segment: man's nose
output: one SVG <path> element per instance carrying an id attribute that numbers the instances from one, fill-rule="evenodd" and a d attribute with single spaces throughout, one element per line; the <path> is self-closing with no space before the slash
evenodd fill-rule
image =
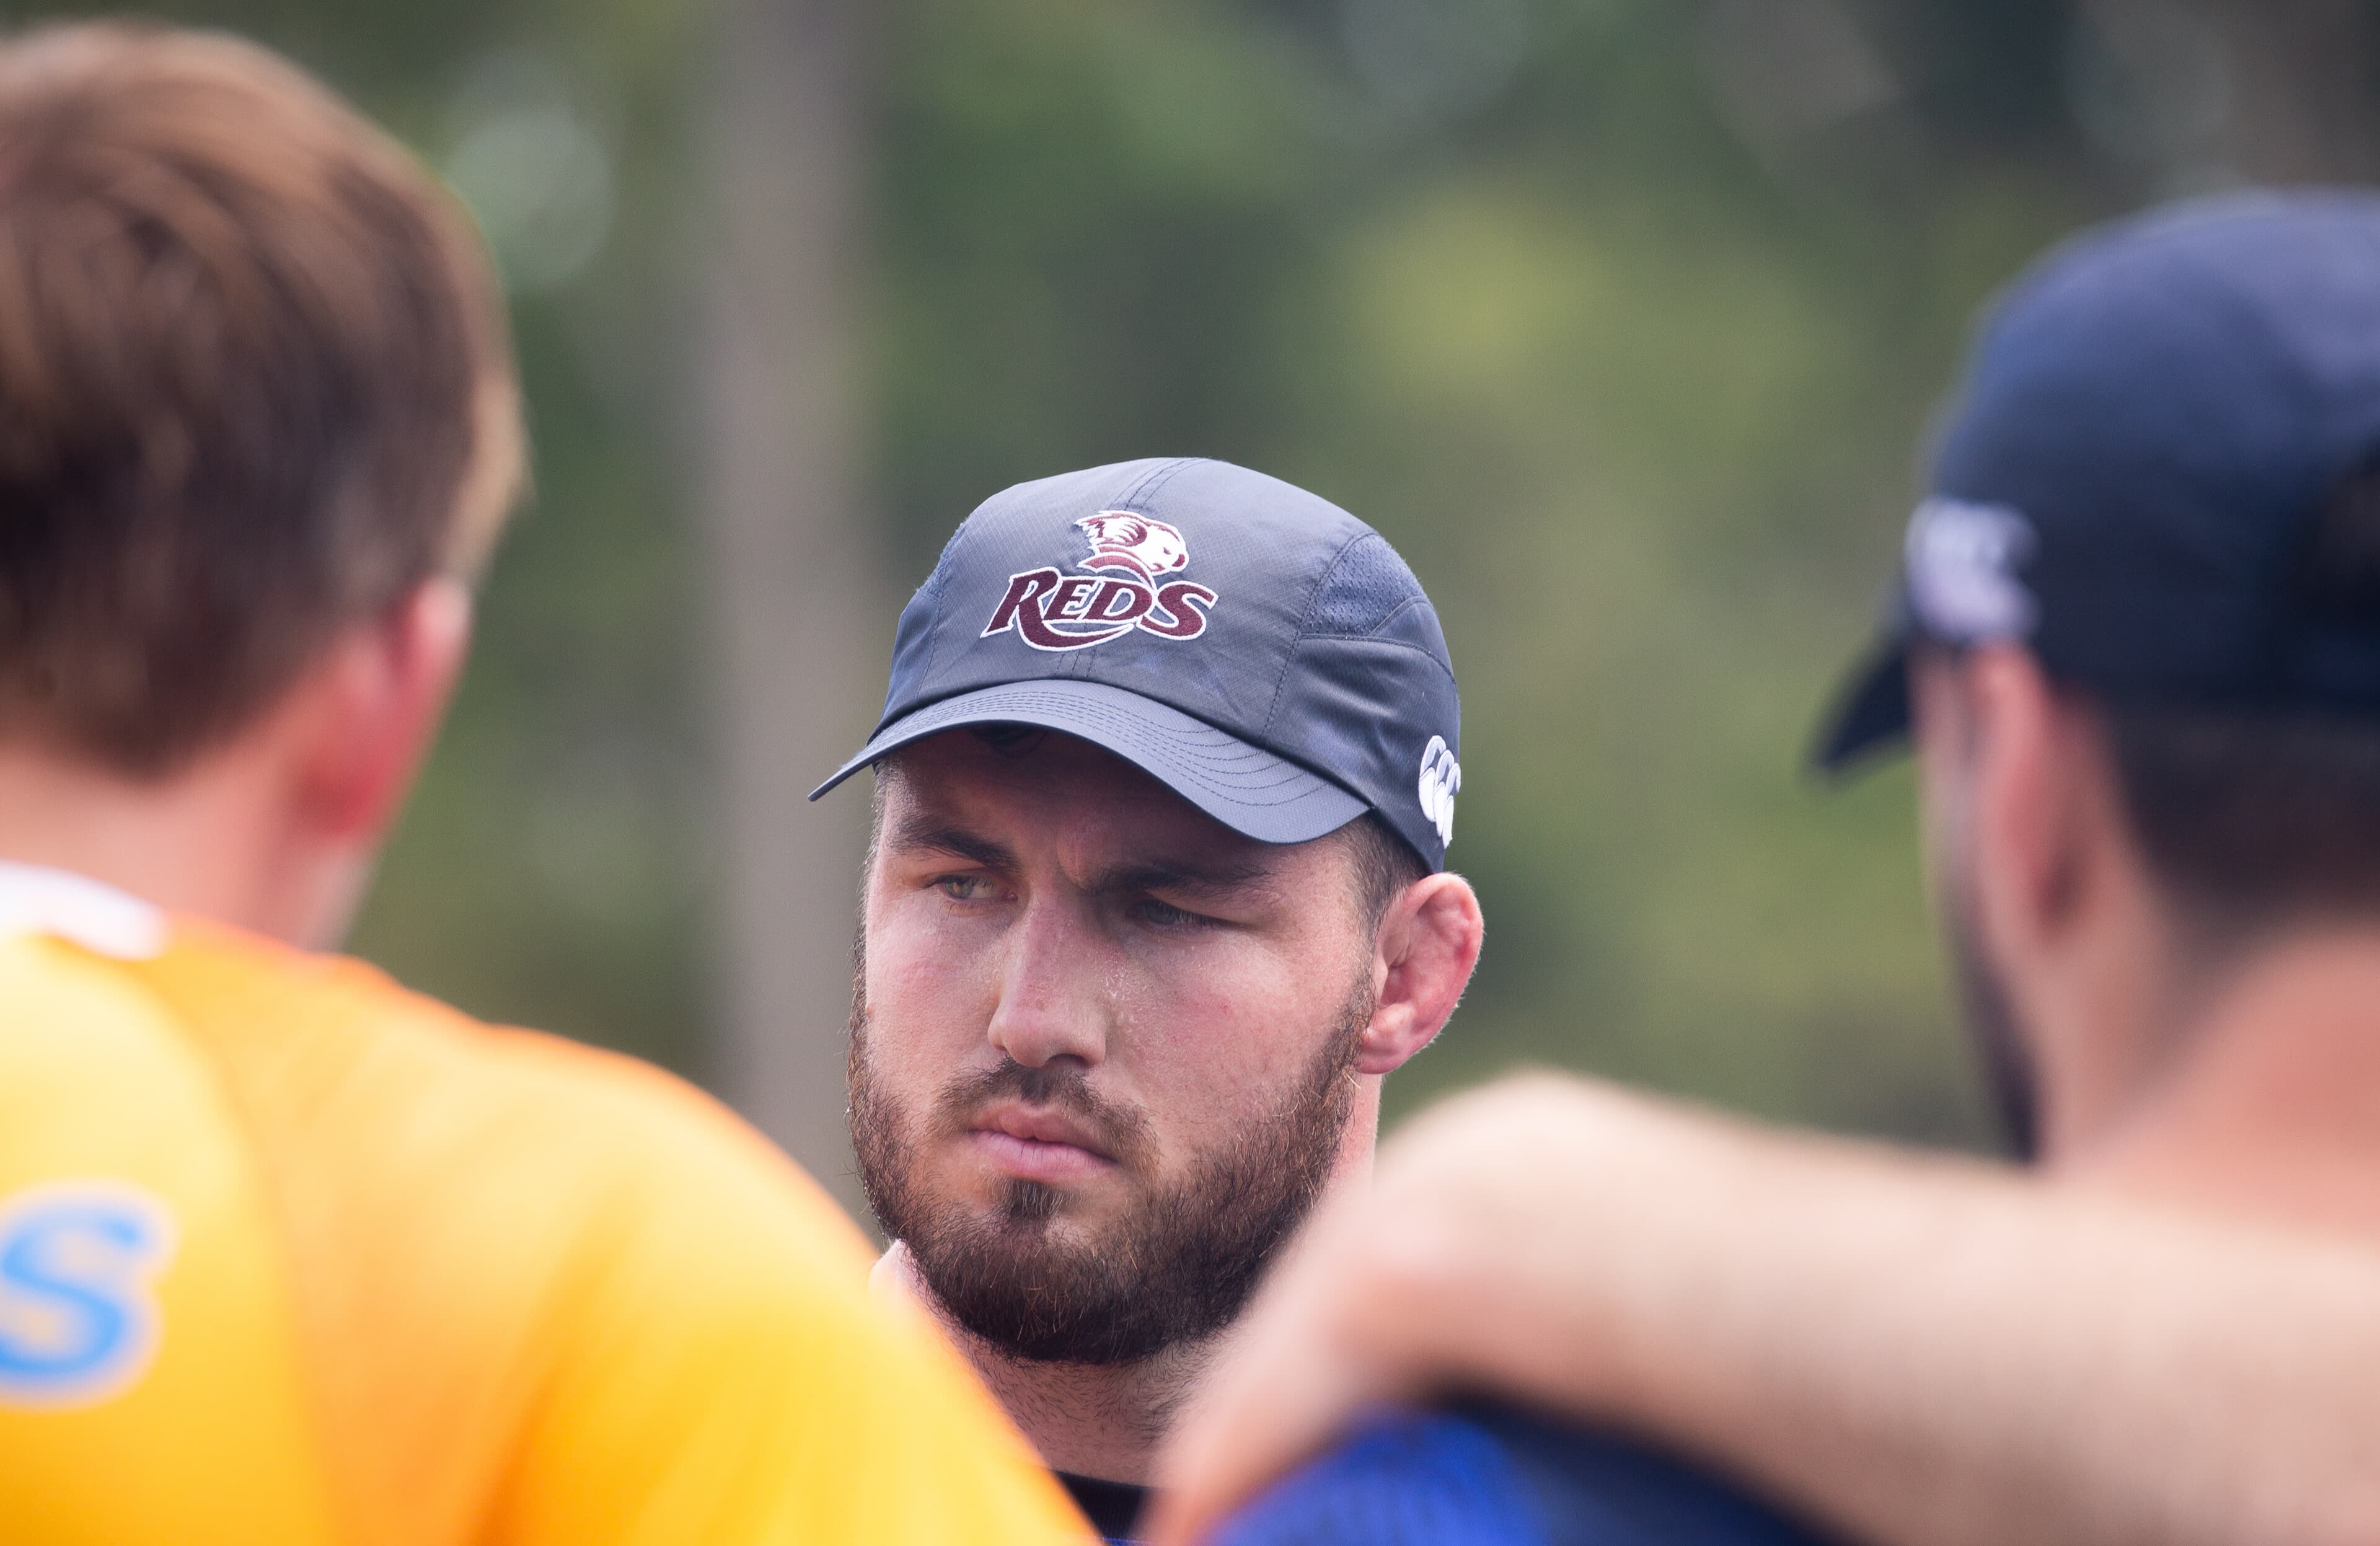
<path id="1" fill-rule="evenodd" d="M 1046 903 L 1031 906 L 1003 941 L 1000 998 L 987 1034 L 992 1045 L 1020 1065 L 1039 1068 L 1067 1056 L 1094 1066 L 1104 1059 L 1109 1018 L 1099 943 L 1063 906 Z"/>

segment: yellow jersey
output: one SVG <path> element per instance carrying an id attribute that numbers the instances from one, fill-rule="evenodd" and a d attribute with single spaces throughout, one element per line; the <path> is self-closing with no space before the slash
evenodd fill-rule
<path id="1" fill-rule="evenodd" d="M 755 1133 L 695 1090 L 650 1066 L 551 1038 L 483 1027 L 351 961 L 298 952 L 215 925 L 165 917 L 128 896 L 59 872 L 0 864 L 0 1539 L 11 1542 L 168 1542 L 188 1546 L 857 1542 L 889 1546 L 1087 1540 L 1087 1528 L 983 1390 L 921 1316 L 868 1296 L 865 1242 L 831 1201 Z"/>

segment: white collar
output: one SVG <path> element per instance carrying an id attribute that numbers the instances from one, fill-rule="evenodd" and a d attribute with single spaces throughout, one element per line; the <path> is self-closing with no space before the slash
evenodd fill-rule
<path id="1" fill-rule="evenodd" d="M 25 934 L 54 934 L 95 954 L 128 960 L 149 959 L 163 952 L 168 931 L 167 917 L 157 907 L 112 886 L 64 870 L 0 859 L 0 941 Z"/>

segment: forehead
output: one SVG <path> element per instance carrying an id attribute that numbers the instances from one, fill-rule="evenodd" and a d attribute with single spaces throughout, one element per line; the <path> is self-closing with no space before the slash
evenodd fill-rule
<path id="1" fill-rule="evenodd" d="M 1001 726 L 989 737 L 969 729 L 948 731 L 908 746 L 882 773 L 884 830 L 889 838 L 918 822 L 956 822 L 1016 834 L 1036 833 L 1107 851 L 1164 850 L 1270 868 L 1303 857 L 1318 844 L 1268 845 L 1237 834 L 1121 757 L 1062 733 Z"/>

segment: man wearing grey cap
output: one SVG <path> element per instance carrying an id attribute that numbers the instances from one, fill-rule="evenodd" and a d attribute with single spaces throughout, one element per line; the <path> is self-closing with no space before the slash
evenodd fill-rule
<path id="1" fill-rule="evenodd" d="M 872 737 L 818 793 L 873 765 L 876 797 L 849 1052 L 854 1138 L 866 1192 L 893 1245 L 881 1269 L 940 1319 L 1026 1432 L 1111 1537 L 1129 1531 L 1156 1442 L 1269 1261 L 1318 1202 L 1368 1175 L 1383 1078 L 1430 1041 L 1452 1013 L 1480 952 L 1482 916 L 1470 885 L 1443 868 L 1461 781 L 1457 687 L 1435 611 L 1410 570 L 1379 535 L 1322 498 L 1215 460 L 1170 458 L 1099 468 L 1010 488 L 969 516 L 901 617 L 885 712 Z"/>
<path id="2" fill-rule="evenodd" d="M 1929 857 L 1967 1010 L 2030 1173 L 1782 1137 L 1578 1083 L 1541 1079 L 1472 1097 L 1418 1120 L 1384 1157 L 1379 1187 L 1272 1284 L 1178 1453 L 1168 1542 L 1205 1539 L 1220 1508 L 1374 1404 L 1488 1389 L 1609 1429 L 1658 1436 L 1852 1538 L 1905 1545 L 2373 1541 L 2380 1532 L 2380 196 L 2336 192 L 2230 197 L 2095 231 L 2042 262 L 2008 293 L 1984 328 L 1907 538 L 1886 631 L 1819 745 L 1829 771 L 1913 740 Z M 1217 1538 L 1238 1546 L 1413 1539 L 1344 1522 L 1404 1485 L 1395 1434 L 1371 1436 L 1276 1490 Z M 1499 1540 L 1675 1540 L 1716 1536 L 1549 1528 L 1570 1479 L 1541 1469 L 1514 1483 L 1538 1515 Z"/>

